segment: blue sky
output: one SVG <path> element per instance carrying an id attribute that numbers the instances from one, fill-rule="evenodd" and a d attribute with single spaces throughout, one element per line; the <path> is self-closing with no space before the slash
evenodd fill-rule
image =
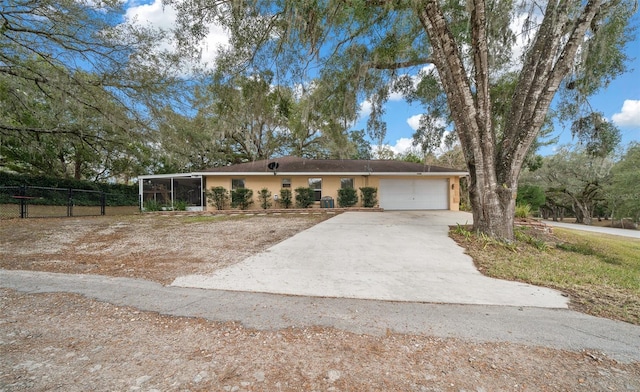
<path id="1" fill-rule="evenodd" d="M 640 38 L 636 37 L 635 41 L 627 44 L 627 52 L 631 60 L 629 64 L 629 72 L 619 77 L 589 101 L 593 109 L 601 112 L 621 130 L 623 146 L 633 141 L 640 142 Z M 397 97 L 387 102 L 385 119 L 387 123 L 387 134 L 384 142 L 396 153 L 402 153 L 411 147 L 411 138 L 418 123 L 418 119 L 423 110 L 418 104 L 410 105 Z M 127 14 L 127 18 L 136 18 L 138 22 L 145 23 L 168 29 L 173 27 L 175 20 L 175 12 L 169 7 L 163 7 L 162 0 L 130 0 Z M 216 46 L 225 45 L 228 41 L 225 32 L 216 26 L 212 26 L 209 34 L 202 44 L 203 60 L 212 64 L 215 60 Z M 575 143 L 572 139 L 570 129 L 564 129 L 559 124 L 555 130 L 555 135 L 559 136 L 559 145 Z M 355 124 L 354 129 L 366 129 L 366 101 L 361 104 L 364 109 L 359 121 Z M 539 152 L 545 155 L 552 154 L 557 146 L 549 146 Z M 637 13 L 632 20 L 635 25 L 640 27 L 640 17 Z"/>
<path id="2" fill-rule="evenodd" d="M 630 142 L 640 142 L 640 36 L 627 45 L 627 53 L 630 59 L 628 72 L 620 76 L 598 94 L 590 99 L 591 106 L 595 110 L 601 112 L 620 129 L 622 136 L 622 145 L 626 146 Z M 385 117 L 388 127 L 387 136 L 385 142 L 395 152 L 402 152 L 411 145 L 411 139 L 419 116 L 422 112 L 422 108 L 418 105 L 410 105 L 401 101 L 391 101 L 387 104 Z M 542 148 L 539 152 L 544 155 L 553 154 L 555 149 L 561 145 L 576 143 L 572 138 L 570 129 L 557 124 L 554 135 L 560 137 L 557 145 Z M 366 117 L 364 117 L 356 124 L 356 128 L 366 128 Z M 635 20 L 638 24 L 640 18 L 636 16 Z"/>

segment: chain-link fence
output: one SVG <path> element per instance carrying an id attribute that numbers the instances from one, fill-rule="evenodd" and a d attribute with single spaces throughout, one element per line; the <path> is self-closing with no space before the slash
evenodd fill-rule
<path id="1" fill-rule="evenodd" d="M 92 216 L 106 215 L 109 209 L 116 207 L 129 206 L 129 210 L 133 212 L 133 207 L 139 204 L 137 196 L 122 194 L 115 194 L 92 190 L 72 189 L 26 186 L 0 186 L 0 219 L 19 218 L 53 217 Z"/>

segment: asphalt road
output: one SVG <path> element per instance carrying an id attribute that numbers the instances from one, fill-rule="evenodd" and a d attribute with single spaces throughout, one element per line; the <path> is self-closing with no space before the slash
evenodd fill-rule
<path id="1" fill-rule="evenodd" d="M 120 306 L 131 306 L 141 310 L 176 316 L 199 317 L 214 321 L 236 321 L 251 329 L 270 330 L 291 327 L 321 326 L 333 327 L 355 333 L 384 334 L 389 330 L 399 333 L 458 338 L 479 342 L 502 341 L 576 351 L 585 350 L 600 352 L 620 362 L 640 361 L 640 326 L 591 316 L 565 309 L 480 305 L 460 305 L 298 296 L 173 287 L 166 287 L 151 281 L 90 275 L 72 275 L 40 272 L 0 270 L 0 287 L 27 293 L 46 293 L 55 292 L 74 293 Z"/>
<path id="2" fill-rule="evenodd" d="M 558 227 L 570 229 L 574 230 L 594 232 L 599 233 L 640 239 L 640 230 L 625 229 L 594 226 L 590 226 L 581 224 L 558 222 L 548 220 L 544 222 L 553 227 Z"/>

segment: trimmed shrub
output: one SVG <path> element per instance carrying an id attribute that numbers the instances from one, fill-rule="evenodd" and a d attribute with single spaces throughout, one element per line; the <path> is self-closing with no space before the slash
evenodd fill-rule
<path id="1" fill-rule="evenodd" d="M 287 188 L 282 188 L 280 191 L 279 200 L 280 206 L 283 208 L 287 209 L 291 207 L 293 203 L 291 189 Z"/>
<path id="2" fill-rule="evenodd" d="M 253 192 L 251 189 L 243 188 L 238 188 L 238 189 L 231 191 L 231 206 L 234 208 L 238 208 L 242 210 L 246 210 L 249 206 L 253 204 Z"/>
<path id="3" fill-rule="evenodd" d="M 300 187 L 295 189 L 295 199 L 297 208 L 308 208 L 315 203 L 315 191 L 311 188 Z"/>
<path id="4" fill-rule="evenodd" d="M 266 188 L 262 188 L 259 192 L 258 197 L 260 204 L 261 208 L 266 210 L 267 209 L 272 206 L 271 199 L 271 192 Z"/>
<path id="5" fill-rule="evenodd" d="M 338 201 L 338 206 L 342 208 L 351 207 L 357 204 L 358 200 L 357 191 L 353 188 L 343 188 L 338 190 L 338 196 L 337 203 Z"/>
<path id="6" fill-rule="evenodd" d="M 229 201 L 229 192 L 223 187 L 219 186 L 211 189 L 211 190 L 206 192 L 207 198 L 208 201 L 215 206 L 217 210 L 221 210 L 225 209 Z"/>
<path id="7" fill-rule="evenodd" d="M 362 196 L 363 206 L 367 208 L 374 208 L 377 203 L 377 188 L 373 187 L 361 187 L 360 189 Z"/>

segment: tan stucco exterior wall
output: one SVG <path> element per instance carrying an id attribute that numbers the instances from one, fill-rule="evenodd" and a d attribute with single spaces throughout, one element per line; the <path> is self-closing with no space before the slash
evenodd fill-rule
<path id="1" fill-rule="evenodd" d="M 272 193 L 272 197 L 279 194 L 282 187 L 282 179 L 291 179 L 291 190 L 293 200 L 295 204 L 295 189 L 301 187 L 309 187 L 309 178 L 322 178 L 322 196 L 329 196 L 333 198 L 335 207 L 338 207 L 337 200 L 342 178 L 353 178 L 354 182 L 354 188 L 358 190 L 358 197 L 361 198 L 361 194 L 359 188 L 369 186 L 379 188 L 380 178 L 407 179 L 422 179 L 426 177 L 422 176 L 383 176 L 371 175 L 367 176 L 341 175 L 322 175 L 314 176 L 306 175 L 302 176 L 298 175 L 279 175 L 271 175 L 245 176 L 241 175 L 209 176 L 205 177 L 207 191 L 219 186 L 223 187 L 229 191 L 231 190 L 232 179 L 245 179 L 245 188 L 253 190 L 254 202 L 250 208 L 256 210 L 261 209 L 258 198 L 258 194 L 261 189 L 266 188 Z M 459 177 L 438 176 L 429 176 L 428 179 L 447 178 L 449 181 L 449 209 L 455 211 L 459 211 Z M 212 210 L 215 208 L 207 201 L 207 210 Z M 320 208 L 320 202 L 316 202 L 314 208 Z M 278 208 L 277 204 L 274 202 L 272 208 Z M 361 199 L 356 206 L 362 206 Z"/>

